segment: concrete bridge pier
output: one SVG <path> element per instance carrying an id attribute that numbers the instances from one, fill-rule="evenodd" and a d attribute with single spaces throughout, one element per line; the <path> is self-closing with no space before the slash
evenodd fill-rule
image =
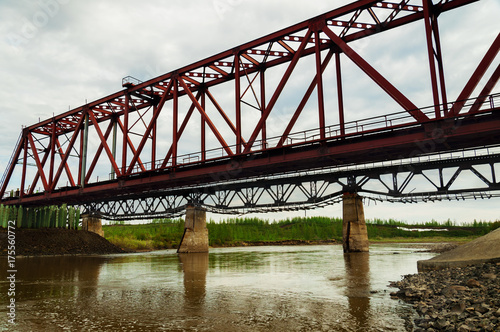
<path id="1" fill-rule="evenodd" d="M 344 253 L 357 252 L 369 252 L 369 246 L 366 223 L 365 222 L 363 205 L 361 196 L 356 193 L 344 193 L 343 198 L 343 247 Z"/>
<path id="2" fill-rule="evenodd" d="M 82 229 L 88 231 L 93 232 L 103 237 L 104 237 L 104 233 L 102 227 L 102 223 L 101 218 L 98 214 L 92 213 L 87 213 L 89 214 L 84 214 L 80 217 L 82 217 Z"/>
<path id="3" fill-rule="evenodd" d="M 184 233 L 177 252 L 180 253 L 207 253 L 209 250 L 208 230 L 206 226 L 206 210 L 203 208 L 191 205 L 186 206 L 185 227 Z"/>

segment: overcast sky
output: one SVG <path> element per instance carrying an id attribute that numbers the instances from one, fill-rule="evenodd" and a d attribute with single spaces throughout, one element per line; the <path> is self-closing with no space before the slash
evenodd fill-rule
<path id="1" fill-rule="evenodd" d="M 174 0 L 122 1 L 100 0 L 0 0 L 0 128 L 2 136 L 0 143 L 0 172 L 4 171 L 23 125 L 30 125 L 114 92 L 121 90 L 121 79 L 129 75 L 146 80 L 223 51 L 351 2 L 340 0 L 196 0 L 188 1 Z M 477 64 L 500 30 L 500 4 L 498 0 L 482 0 L 467 6 L 445 13 L 439 18 L 449 99 L 456 98 Z M 425 37 L 423 25 L 419 22 L 402 29 L 398 29 L 352 44 L 353 48 L 388 78 L 420 107 L 428 106 L 432 101 L 428 85 L 428 66 L 420 61 L 425 52 L 423 41 Z M 382 203 L 366 205 L 365 212 L 367 218 L 390 218 L 421 222 L 432 219 L 443 221 L 449 219 L 459 222 L 500 219 L 499 200 L 420 204 L 416 205 Z M 366 109 L 366 104 L 377 105 L 385 102 L 372 85 L 363 92 L 371 97 L 364 101 L 351 100 L 350 105 Z M 327 208 L 310 211 L 306 215 L 342 216 L 340 204 Z M 345 80 L 354 80 L 360 72 L 346 64 Z M 303 211 L 297 214 L 270 214 L 263 217 L 273 220 L 285 216 L 304 215 Z M 500 61 L 497 56 L 493 68 Z"/>

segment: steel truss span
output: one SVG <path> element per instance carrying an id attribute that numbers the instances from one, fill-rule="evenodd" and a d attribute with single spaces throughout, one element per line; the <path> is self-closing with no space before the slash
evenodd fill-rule
<path id="1" fill-rule="evenodd" d="M 314 209 L 340 202 L 345 192 L 356 192 L 368 200 L 409 203 L 430 202 L 446 200 L 487 199 L 499 197 L 500 145 L 481 149 L 454 151 L 444 154 L 434 154 L 396 161 L 374 163 L 313 170 L 302 172 L 249 179 L 242 181 L 228 181 L 206 186 L 192 186 L 140 196 L 118 198 L 104 202 L 94 202 L 80 205 L 81 210 L 88 213 L 97 211 L 104 217 L 111 220 L 144 219 L 165 217 L 174 218 L 184 214 L 186 205 L 192 204 L 206 208 L 209 212 L 229 214 L 242 214 L 256 212 L 292 211 Z"/>
<path id="2" fill-rule="evenodd" d="M 448 96 L 438 19 L 441 14 L 476 1 L 473 0 L 403 0 L 398 2 L 360 0 L 144 82 L 128 77 L 122 81 L 123 90 L 23 129 L 0 184 L 1 203 L 29 206 L 68 204 L 101 211 L 108 216 L 131 215 L 177 214 L 188 201 L 199 201 L 213 211 L 232 213 L 244 209 L 253 211 L 321 205 L 336 201 L 343 189 L 363 191 L 375 198 L 379 195 L 400 200 L 412 200 L 411 195 L 397 186 L 403 173 L 398 171 L 391 181 L 386 180 L 389 175 L 380 171 L 378 180 L 368 173 L 337 173 L 347 165 L 366 165 L 494 145 L 500 143 L 500 94 L 494 90 L 500 76 L 500 68 L 497 57 L 500 47 L 500 33 L 492 41 L 470 77 L 463 77 L 465 85 L 455 97 Z M 419 106 L 356 51 L 356 41 L 371 39 L 390 30 L 399 29 L 411 23 L 419 24 L 424 37 L 421 49 L 426 51 L 419 66 L 428 72 L 430 107 Z M 378 88 L 388 103 L 375 115 L 358 116 L 363 112 L 352 107 L 344 95 L 346 88 L 344 68 L 346 64 Z M 448 174 L 438 174 L 436 179 L 427 174 L 429 170 L 409 174 L 405 190 L 415 177 L 428 181 L 432 197 L 496 191 L 496 177 L 486 184 L 488 177 L 474 167 L 458 172 L 455 179 L 466 173 L 477 175 L 482 186 L 456 189 L 456 180 L 447 188 L 441 184 Z M 302 182 L 312 170 L 331 169 L 331 173 L 318 173 L 316 178 Z M 302 192 L 303 200 L 294 203 L 292 197 Z M 467 167 L 465 161 L 457 159 L 455 167 Z M 276 182 L 280 174 L 288 174 L 285 182 Z M 246 185 L 257 178 L 260 186 Z M 184 188 L 199 188 L 188 194 Z M 362 90 L 355 99 L 364 97 Z M 347 181 L 338 174 L 347 174 Z"/>

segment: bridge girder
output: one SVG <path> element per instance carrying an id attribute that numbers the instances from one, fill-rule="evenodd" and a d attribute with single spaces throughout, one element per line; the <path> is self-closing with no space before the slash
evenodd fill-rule
<path id="1" fill-rule="evenodd" d="M 173 218 L 184 214 L 186 206 L 190 204 L 201 206 L 214 213 L 237 214 L 280 211 L 309 210 L 341 202 L 344 193 L 358 193 L 366 200 L 411 203 L 449 200 L 486 199 L 500 196 L 499 172 L 500 168 L 500 145 L 479 150 L 464 150 L 443 154 L 434 154 L 392 162 L 385 162 L 321 169 L 313 171 L 276 175 L 272 177 L 260 177 L 238 181 L 229 180 L 215 184 L 194 186 L 161 191 L 154 194 L 133 195 L 133 199 L 118 198 L 97 202 L 91 202 L 79 205 L 82 211 L 99 211 L 106 219 L 145 219 L 166 217 Z M 464 188 L 463 183 L 468 183 Z"/>

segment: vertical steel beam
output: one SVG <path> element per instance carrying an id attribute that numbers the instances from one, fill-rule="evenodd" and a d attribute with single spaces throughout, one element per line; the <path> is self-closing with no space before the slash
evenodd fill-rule
<path id="1" fill-rule="evenodd" d="M 335 52 L 336 64 L 336 73 L 337 91 L 338 103 L 339 115 L 339 119 L 340 133 L 342 137 L 346 134 L 345 129 L 344 107 L 343 100 L 342 78 L 341 73 L 341 69 L 340 54 L 337 50 L 337 52 Z"/>
<path id="2" fill-rule="evenodd" d="M 178 108 L 179 104 L 178 85 L 178 79 L 173 77 L 174 84 L 172 88 L 173 90 L 173 105 L 172 136 L 172 156 L 171 158 L 172 162 L 172 166 L 174 169 L 177 164 L 177 158 L 178 138 L 179 140 L 178 133 Z"/>
<path id="3" fill-rule="evenodd" d="M 266 94 L 265 87 L 266 89 L 265 78 L 265 69 L 261 69 L 260 72 L 260 91 L 261 103 L 260 101 L 261 107 L 261 118 L 263 117 L 265 109 L 266 109 Z M 263 118 L 261 135 L 262 143 L 262 149 L 266 149 L 267 147 L 267 133 L 266 122 Z"/>
<path id="4" fill-rule="evenodd" d="M 83 139 L 83 143 L 81 159 L 81 167 L 80 165 L 81 170 L 80 185 L 83 189 L 85 187 L 86 167 L 87 160 L 88 138 L 89 111 L 88 107 L 85 111 L 84 118 Z"/>
<path id="5" fill-rule="evenodd" d="M 78 128 L 77 126 L 77 131 L 79 131 L 80 135 L 79 145 L 78 164 L 78 170 L 77 181 L 77 185 L 81 185 L 82 171 L 82 163 L 83 149 L 83 145 L 84 133 L 83 135 L 84 130 L 82 126 L 82 128 Z M 82 120 L 85 116 L 84 113 L 83 112 L 81 118 Z"/>
<path id="6" fill-rule="evenodd" d="M 319 30 L 316 29 L 314 33 L 315 48 L 316 66 L 316 85 L 318 101 L 319 122 L 320 138 L 323 139 L 325 138 L 325 128 L 326 126 L 325 121 L 324 100 L 323 91 L 322 68 L 321 51 L 320 47 L 321 42 L 319 34 Z"/>
<path id="7" fill-rule="evenodd" d="M 128 133 L 129 127 L 129 121 L 130 101 L 130 97 L 128 92 L 126 92 L 125 95 L 125 104 L 123 117 L 124 117 L 122 132 L 123 132 L 122 153 L 122 173 L 127 173 L 128 175 L 127 168 L 127 149 L 129 141 Z"/>
<path id="8" fill-rule="evenodd" d="M 49 177 L 48 181 L 49 189 L 50 187 L 51 189 L 54 176 L 55 158 L 55 149 L 56 143 L 55 145 L 56 137 L 56 122 L 54 118 L 52 124 L 52 129 L 50 141 L 50 162 Z"/>
<path id="9" fill-rule="evenodd" d="M 440 102 L 439 97 L 437 82 L 436 70 L 435 61 L 435 54 L 434 50 L 433 41 L 432 23 L 434 19 L 434 15 L 431 11 L 432 4 L 430 0 L 423 0 L 424 16 L 424 23 L 426 34 L 427 50 L 430 70 L 431 80 L 431 87 L 433 96 L 433 100 L 436 118 L 441 118 L 441 114 L 439 106 Z"/>
<path id="10" fill-rule="evenodd" d="M 241 153 L 241 143 L 242 145 L 241 136 L 241 93 L 240 70 L 240 62 L 239 51 L 236 51 L 234 57 L 235 79 L 235 105 L 236 127 L 236 153 L 239 154 Z"/>
<path id="11" fill-rule="evenodd" d="M 151 141 L 152 146 L 151 147 L 151 170 L 157 169 L 156 168 L 156 152 L 157 132 L 157 119 L 155 119 L 153 124 Z M 157 105 L 155 105 L 153 109 L 153 113 L 157 113 L 156 112 Z"/>
<path id="12" fill-rule="evenodd" d="M 441 49 L 436 15 L 434 11 L 434 6 L 430 0 L 423 0 L 424 18 L 424 23 L 426 35 L 428 57 L 431 80 L 431 84 L 435 113 L 435 117 L 438 119 L 442 117 L 440 108 L 440 104 L 443 104 L 445 116 L 447 112 L 446 102 L 447 103 L 445 83 L 444 76 L 444 72 L 441 53 Z M 441 88 L 441 99 L 440 101 L 437 73 L 438 71 L 440 79 L 439 84 Z M 438 64 L 438 69 L 436 69 L 436 60 Z"/>
<path id="13" fill-rule="evenodd" d="M 116 160 L 117 139 L 117 122 L 116 118 L 112 118 L 113 128 L 113 132 L 112 151 L 113 159 Z M 111 179 L 114 180 L 116 175 L 113 167 L 111 166 L 110 174 L 111 172 Z"/>
<path id="14" fill-rule="evenodd" d="M 444 71 L 444 67 L 441 49 L 440 37 L 439 32 L 437 16 L 434 22 L 433 27 L 434 38 L 436 46 L 436 57 L 438 64 L 438 69 L 440 81 L 441 95 L 442 99 L 443 109 L 445 116 L 448 112 L 448 105 L 446 88 Z"/>
<path id="15" fill-rule="evenodd" d="M 205 120 L 201 114 L 200 113 L 201 120 L 200 118 L 201 134 L 201 161 L 205 161 L 206 159 L 206 124 Z M 201 93 L 201 105 L 203 109 L 206 109 L 206 90 L 204 89 L 200 91 Z"/>
<path id="16" fill-rule="evenodd" d="M 19 143 L 21 144 L 19 145 L 23 144 L 24 153 L 23 158 L 23 164 L 22 175 L 20 193 L 20 197 L 22 197 L 24 196 L 25 188 L 26 174 L 27 168 L 27 157 L 28 141 L 25 139 Z M 1 198 L 3 197 L 3 193 L 0 197 Z"/>

